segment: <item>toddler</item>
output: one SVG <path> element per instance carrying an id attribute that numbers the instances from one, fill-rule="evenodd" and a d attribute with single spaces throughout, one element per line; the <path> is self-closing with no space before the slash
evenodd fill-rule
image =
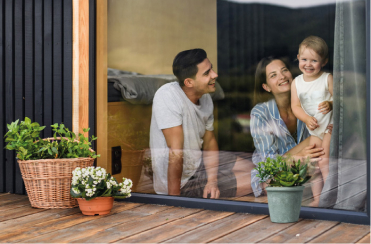
<path id="1" fill-rule="evenodd" d="M 292 83 L 291 96 L 291 102 L 292 110 L 296 117 L 305 123 L 308 130 L 311 135 L 310 140 L 310 145 L 315 144 L 316 147 L 322 147 L 324 150 L 324 154 L 318 163 L 322 176 L 323 180 L 312 181 L 312 189 L 314 200 L 310 206 L 318 206 L 320 196 L 324 183 L 328 177 L 329 169 L 329 156 L 331 135 L 328 131 L 327 126 L 332 123 L 332 105 L 333 83 L 333 76 L 321 70 L 328 63 L 328 46 L 322 38 L 315 36 L 309 36 L 303 40 L 299 47 L 299 51 L 297 57 L 299 61 L 299 69 L 303 74 L 299 75 Z"/>

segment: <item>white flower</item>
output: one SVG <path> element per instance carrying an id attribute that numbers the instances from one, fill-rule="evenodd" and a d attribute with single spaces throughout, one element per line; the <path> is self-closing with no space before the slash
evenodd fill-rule
<path id="1" fill-rule="evenodd" d="M 111 185 L 108 181 L 107 183 L 107 188 L 110 189 L 111 187 Z"/>

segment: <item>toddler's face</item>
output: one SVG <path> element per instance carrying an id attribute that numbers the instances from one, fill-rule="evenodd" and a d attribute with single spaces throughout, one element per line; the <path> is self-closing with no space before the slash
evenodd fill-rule
<path id="1" fill-rule="evenodd" d="M 322 59 L 315 51 L 309 48 L 305 48 L 297 57 L 299 61 L 299 68 L 304 75 L 304 78 L 310 78 L 317 79 L 319 75 L 322 68 L 327 62 L 328 61 Z"/>

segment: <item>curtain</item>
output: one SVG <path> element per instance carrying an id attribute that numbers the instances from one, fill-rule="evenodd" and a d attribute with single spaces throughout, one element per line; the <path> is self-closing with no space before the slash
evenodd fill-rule
<path id="1" fill-rule="evenodd" d="M 330 154 L 330 173 L 322 192 L 319 207 L 323 207 L 356 211 L 366 211 L 365 205 L 367 196 L 367 153 L 366 140 L 367 134 L 366 115 L 366 98 L 367 94 L 366 85 L 366 2 L 363 0 L 354 0 L 352 1 L 337 1 L 336 6 L 336 10 L 334 44 L 334 63 L 333 70 L 334 84 L 333 93 L 334 101 L 333 108 L 334 126 L 332 134 Z"/>

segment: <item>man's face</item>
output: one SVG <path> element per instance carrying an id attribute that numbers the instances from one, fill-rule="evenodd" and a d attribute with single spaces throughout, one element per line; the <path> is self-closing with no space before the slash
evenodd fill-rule
<path id="1" fill-rule="evenodd" d="M 213 71 L 212 66 L 212 65 L 208 59 L 206 58 L 205 60 L 197 65 L 198 69 L 198 71 L 194 80 L 194 87 L 196 91 L 197 94 L 202 96 L 204 94 L 208 93 L 215 92 L 215 82 L 217 77 L 218 77 L 217 73 Z"/>

